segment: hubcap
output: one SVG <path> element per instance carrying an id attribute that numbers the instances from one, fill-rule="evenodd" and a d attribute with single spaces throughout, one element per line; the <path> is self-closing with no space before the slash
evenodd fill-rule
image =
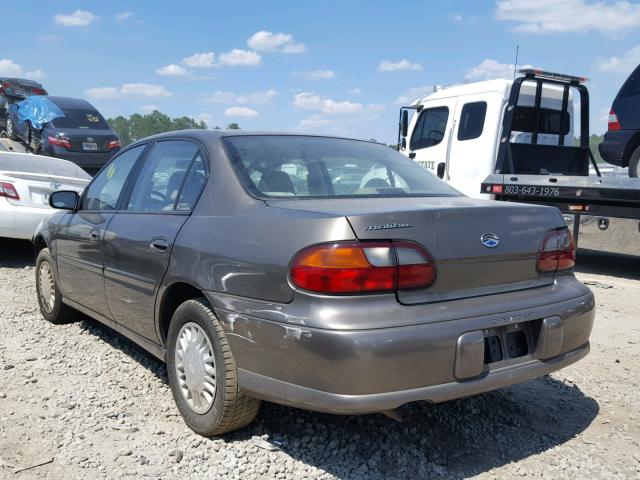
<path id="1" fill-rule="evenodd" d="M 197 323 L 189 322 L 182 327 L 178 335 L 175 353 L 175 367 L 180 391 L 191 409 L 198 414 L 204 414 L 210 409 L 214 402 L 216 390 L 215 365 L 212 345 L 204 330 Z"/>
<path id="2" fill-rule="evenodd" d="M 49 262 L 44 261 L 40 264 L 39 271 L 39 280 L 38 284 L 41 301 L 43 307 L 47 313 L 51 313 L 55 305 L 55 288 L 53 276 Z"/>

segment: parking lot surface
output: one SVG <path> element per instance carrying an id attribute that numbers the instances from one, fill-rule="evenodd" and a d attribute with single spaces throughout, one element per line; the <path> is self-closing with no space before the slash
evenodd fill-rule
<path id="1" fill-rule="evenodd" d="M 172 400 L 163 364 L 108 328 L 88 319 L 70 325 L 54 326 L 41 319 L 35 294 L 33 256 L 29 243 L 0 241 L 0 478 L 287 478 L 357 479 L 458 478 L 640 478 L 640 259 L 581 253 L 578 259 L 578 277 L 595 291 L 598 308 L 589 357 L 558 373 L 499 391 L 439 405 L 414 403 L 399 410 L 400 421 L 379 414 L 363 416 L 330 416 L 264 403 L 255 424 L 222 438 L 205 439 L 192 433 L 184 424 Z"/>

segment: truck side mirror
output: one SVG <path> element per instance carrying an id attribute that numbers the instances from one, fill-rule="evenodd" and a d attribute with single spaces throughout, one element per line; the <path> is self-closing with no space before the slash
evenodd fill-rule
<path id="1" fill-rule="evenodd" d="M 444 178 L 445 172 L 445 164 L 446 163 L 442 162 L 437 165 L 437 176 L 442 179 Z"/>
<path id="2" fill-rule="evenodd" d="M 405 138 L 408 134 L 408 112 L 407 110 L 403 110 L 401 120 L 401 136 Z"/>

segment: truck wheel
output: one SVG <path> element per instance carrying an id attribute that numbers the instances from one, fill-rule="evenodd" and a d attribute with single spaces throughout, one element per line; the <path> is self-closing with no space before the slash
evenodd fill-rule
<path id="1" fill-rule="evenodd" d="M 9 139 L 13 140 L 17 140 L 17 136 L 14 129 L 12 120 L 9 118 L 7 118 L 6 123 L 6 132 Z"/>
<path id="2" fill-rule="evenodd" d="M 44 318 L 48 321 L 54 324 L 61 324 L 70 323 L 79 319 L 79 312 L 66 305 L 62 301 L 62 297 L 58 287 L 55 281 L 55 277 L 53 273 L 51 256 L 48 248 L 43 248 L 38 254 L 36 262 L 36 288 L 40 310 Z"/>
<path id="3" fill-rule="evenodd" d="M 640 177 L 640 146 L 634 150 L 631 156 L 628 168 L 629 177 L 636 178 Z"/>
<path id="4" fill-rule="evenodd" d="M 186 423 L 195 432 L 206 437 L 221 435 L 244 427 L 253 421 L 259 411 L 260 401 L 249 396 L 240 389 L 238 385 L 236 364 L 222 327 L 204 297 L 186 301 L 177 308 L 170 323 L 167 341 L 167 369 L 170 386 L 177 406 Z"/>

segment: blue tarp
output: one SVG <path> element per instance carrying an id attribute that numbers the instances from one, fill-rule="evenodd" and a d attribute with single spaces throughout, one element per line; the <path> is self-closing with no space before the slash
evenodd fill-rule
<path id="1" fill-rule="evenodd" d="M 63 117 L 65 116 L 61 109 L 56 105 L 47 99 L 45 96 L 36 95 L 28 97 L 24 100 L 16 104 L 18 108 L 17 116 L 19 121 L 22 123 L 29 120 L 35 129 L 42 129 L 44 124 L 56 118 Z"/>

